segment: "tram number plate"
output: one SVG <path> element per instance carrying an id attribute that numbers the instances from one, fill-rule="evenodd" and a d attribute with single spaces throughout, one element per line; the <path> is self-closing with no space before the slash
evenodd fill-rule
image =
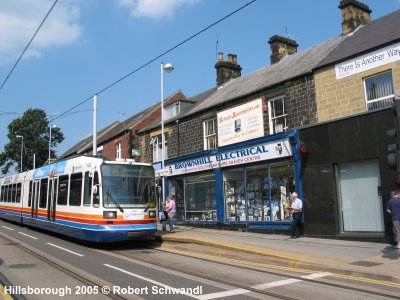
<path id="1" fill-rule="evenodd" d="M 147 234 L 143 232 L 128 232 L 127 235 L 128 238 L 141 237 L 143 237 Z"/>

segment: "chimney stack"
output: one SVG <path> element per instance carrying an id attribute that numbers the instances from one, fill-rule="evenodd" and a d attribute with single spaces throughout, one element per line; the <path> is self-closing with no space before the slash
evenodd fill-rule
<path id="1" fill-rule="evenodd" d="M 354 0 L 341 0 L 339 6 L 337 7 L 341 9 L 342 17 L 342 34 L 346 35 L 354 31 L 358 26 L 368 24 L 371 20 L 370 15 L 372 11 L 368 6 L 358 1 Z"/>
<path id="2" fill-rule="evenodd" d="M 229 80 L 235 78 L 240 77 L 242 68 L 241 67 L 237 62 L 237 55 L 233 54 L 228 54 L 228 61 L 224 61 L 222 52 L 218 52 L 218 60 L 215 66 L 217 74 L 217 86 L 220 86 Z"/>
<path id="3" fill-rule="evenodd" d="M 289 38 L 282 37 L 282 36 L 275 35 L 270 38 L 268 42 L 270 45 L 270 59 L 271 65 L 276 63 L 280 61 L 284 56 L 293 54 L 297 53 L 297 49 L 298 45 L 295 41 Z"/>

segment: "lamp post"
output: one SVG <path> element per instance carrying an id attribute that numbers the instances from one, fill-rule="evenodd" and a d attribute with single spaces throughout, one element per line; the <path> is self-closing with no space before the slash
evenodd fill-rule
<path id="1" fill-rule="evenodd" d="M 165 158 L 164 147 L 165 142 L 164 129 L 164 82 L 163 75 L 164 71 L 168 73 L 172 72 L 174 69 L 173 65 L 169 63 L 164 64 L 162 61 L 160 70 L 161 76 L 161 105 L 160 103 L 161 111 L 161 138 L 162 142 L 161 147 L 161 169 L 163 172 L 164 168 L 164 162 Z M 164 177 L 162 174 L 162 202 L 164 202 L 165 198 L 165 184 Z"/>
<path id="2" fill-rule="evenodd" d="M 51 148 L 52 132 L 52 128 L 57 128 L 57 125 L 50 125 L 49 128 L 49 151 L 48 160 L 48 164 L 51 164 Z"/>
<path id="3" fill-rule="evenodd" d="M 23 141 L 24 137 L 21 135 L 16 135 L 17 138 L 21 138 L 21 154 L 20 163 L 21 167 L 20 165 L 21 170 L 20 170 L 22 173 L 23 169 Z"/>

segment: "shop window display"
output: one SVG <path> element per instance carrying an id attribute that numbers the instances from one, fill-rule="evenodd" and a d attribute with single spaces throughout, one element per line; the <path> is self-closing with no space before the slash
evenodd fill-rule
<path id="1" fill-rule="evenodd" d="M 237 169 L 226 171 L 223 173 L 225 206 L 225 221 L 291 221 L 290 202 L 290 192 L 295 191 L 295 186 L 292 162 L 284 161 L 270 164 L 266 164 Z"/>

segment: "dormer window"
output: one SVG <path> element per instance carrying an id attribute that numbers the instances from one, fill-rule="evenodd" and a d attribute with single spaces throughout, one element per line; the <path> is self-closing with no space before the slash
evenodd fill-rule
<path id="1" fill-rule="evenodd" d="M 171 118 L 179 116 L 180 112 L 180 108 L 181 106 L 179 101 L 178 101 L 174 103 L 173 104 L 168 106 L 164 108 L 164 116 L 165 120 L 171 119 Z"/>

